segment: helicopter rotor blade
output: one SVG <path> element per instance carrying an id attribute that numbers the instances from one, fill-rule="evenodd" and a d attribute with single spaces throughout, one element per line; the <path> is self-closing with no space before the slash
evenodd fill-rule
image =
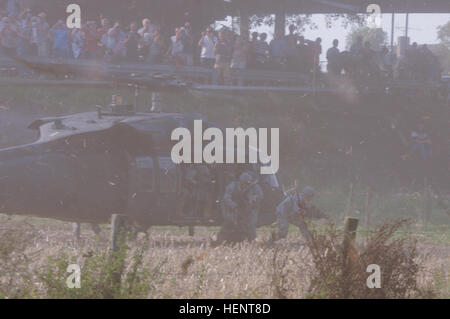
<path id="1" fill-rule="evenodd" d="M 168 91 L 185 91 L 189 89 L 191 85 L 175 76 L 158 72 L 146 73 L 144 72 L 140 73 L 132 72 L 120 68 L 120 66 L 112 66 L 90 61 L 83 61 L 83 64 L 76 61 L 49 59 L 44 60 L 40 58 L 22 58 L 15 56 L 10 56 L 15 62 L 29 69 L 37 72 L 41 74 L 46 74 L 60 78 L 60 80 L 46 81 L 40 79 L 35 82 L 30 81 L 17 84 L 22 85 L 66 86 L 87 86 L 92 85 L 96 86 L 117 87 L 137 87 L 150 90 L 155 92 Z"/>

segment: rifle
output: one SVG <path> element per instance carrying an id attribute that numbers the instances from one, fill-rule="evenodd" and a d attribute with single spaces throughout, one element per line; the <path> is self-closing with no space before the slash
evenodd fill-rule
<path id="1" fill-rule="evenodd" d="M 297 220 L 297 225 L 299 228 L 301 233 L 306 240 L 308 245 L 310 245 L 312 241 L 312 237 L 310 231 L 308 230 L 306 222 L 305 223 L 306 208 L 304 205 L 300 206 L 299 204 L 299 210 L 297 216 L 298 222 Z"/>

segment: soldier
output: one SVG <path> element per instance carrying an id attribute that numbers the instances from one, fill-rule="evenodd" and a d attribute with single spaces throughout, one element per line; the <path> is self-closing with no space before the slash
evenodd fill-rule
<path id="1" fill-rule="evenodd" d="M 222 206 L 222 211 L 224 222 L 222 227 L 217 237 L 216 244 L 225 241 L 241 241 L 247 239 L 251 241 L 256 238 L 256 230 L 258 218 L 259 205 L 263 197 L 263 192 L 250 172 L 245 172 L 240 175 L 239 181 L 235 181 L 229 184 L 226 188 Z"/>
<path id="2" fill-rule="evenodd" d="M 193 217 L 196 215 L 201 218 L 205 218 L 210 208 L 209 206 L 211 198 L 210 193 L 211 191 L 212 179 L 210 171 L 208 167 L 204 165 L 198 165 L 200 166 L 187 168 L 184 175 L 183 184 L 183 190 L 178 210 L 180 215 L 184 216 Z"/>
<path id="3" fill-rule="evenodd" d="M 309 242 L 311 237 L 304 221 L 304 217 L 308 208 L 307 203 L 311 202 L 315 195 L 315 191 L 312 187 L 306 186 L 300 194 L 297 190 L 286 198 L 277 206 L 276 215 L 277 216 L 278 232 L 273 237 L 273 241 L 286 237 L 288 233 L 290 223 L 296 225 L 300 230 L 304 238 Z"/>
<path id="4" fill-rule="evenodd" d="M 194 203 L 194 213 L 201 219 L 206 219 L 209 215 L 211 207 L 211 193 L 213 181 L 212 175 L 210 169 L 205 165 L 200 165 L 196 170 L 193 193 Z"/>

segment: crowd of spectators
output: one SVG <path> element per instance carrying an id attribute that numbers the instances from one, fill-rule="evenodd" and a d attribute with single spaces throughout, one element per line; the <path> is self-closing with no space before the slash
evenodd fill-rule
<path id="1" fill-rule="evenodd" d="M 438 57 L 430 50 L 426 44 L 420 45 L 420 47 L 415 41 L 407 51 L 404 59 L 399 59 L 397 66 L 397 77 L 403 79 L 413 79 L 419 81 L 436 80 L 440 80 L 442 71 Z"/>
<path id="2" fill-rule="evenodd" d="M 86 21 L 81 28 L 68 29 L 64 21 L 60 20 L 51 25 L 43 12 L 34 16 L 29 8 L 19 13 L 0 12 L 0 42 L 3 53 L 10 55 L 49 57 L 62 58 L 104 60 L 108 62 L 143 62 L 151 64 L 171 63 L 179 67 L 184 65 L 191 66 L 197 63 L 209 68 L 215 68 L 219 79 L 226 83 L 230 68 L 241 69 L 246 68 L 310 71 L 319 66 L 319 57 L 322 50 L 320 37 L 315 41 L 306 40 L 294 33 L 295 27 L 291 26 L 288 36 L 277 34 L 272 41 L 268 42 L 266 33 L 251 33 L 251 41 L 225 28 L 218 31 L 209 26 L 201 35 L 195 35 L 189 22 L 175 29 L 172 36 L 164 36 L 160 26 L 154 24 L 147 18 L 139 23 L 133 22 L 126 26 L 104 17 L 101 21 Z"/>
<path id="3" fill-rule="evenodd" d="M 439 80 L 441 76 L 441 67 L 438 59 L 426 45 L 419 46 L 416 42 L 406 48 L 405 53 L 398 58 L 396 54 L 390 51 L 386 46 L 382 46 L 380 50 L 376 50 L 372 49 L 370 41 L 364 41 L 363 36 L 358 36 L 352 45 L 349 51 L 340 52 L 338 48 L 339 43 L 336 38 L 333 42 L 333 46 L 326 52 L 328 73 L 338 75 L 344 72 L 362 79 L 366 78 L 370 78 L 377 81 L 386 78 L 394 78 L 406 80 L 414 80 L 423 82 L 429 80 Z"/>
<path id="4" fill-rule="evenodd" d="M 133 22 L 126 26 L 103 17 L 100 22 L 86 21 L 81 28 L 68 29 L 64 21 L 60 20 L 50 25 L 44 12 L 34 15 L 28 8 L 19 13 L 0 12 L 0 47 L 4 54 L 24 56 L 32 55 L 42 57 L 103 60 L 109 62 L 139 62 L 151 64 L 171 63 L 177 67 L 197 65 L 214 69 L 213 83 L 230 83 L 230 69 L 248 69 L 285 70 L 312 73 L 320 71 L 320 56 L 322 52 L 322 38 L 311 41 L 296 33 L 296 27 L 291 25 L 287 36 L 280 32 L 276 33 L 270 43 L 266 33 L 253 32 L 249 39 L 224 28 L 218 31 L 209 26 L 200 34 L 195 35 L 189 22 L 173 30 L 172 37 L 162 32 L 161 27 L 147 18 L 139 23 Z M 380 52 L 372 50 L 369 42 L 363 43 L 363 38 L 358 38 L 349 51 L 339 52 L 339 42 L 335 40 L 332 47 L 327 51 L 328 71 L 334 74 L 348 73 L 375 74 L 386 73 L 391 76 L 396 72 L 400 75 L 421 79 L 428 76 L 435 77 L 439 74 L 437 59 L 425 45 L 420 47 L 414 44 L 408 52 L 407 58 L 400 61 L 394 61 L 393 56 L 385 46 Z"/>

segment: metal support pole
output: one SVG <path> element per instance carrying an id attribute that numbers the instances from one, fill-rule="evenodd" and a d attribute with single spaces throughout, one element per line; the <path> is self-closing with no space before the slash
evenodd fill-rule
<path id="1" fill-rule="evenodd" d="M 394 48 L 394 39 L 395 33 L 394 35 L 395 29 L 395 12 L 392 12 L 391 27 L 391 45 L 390 43 L 391 48 L 391 52 L 393 52 Z"/>
<path id="2" fill-rule="evenodd" d="M 242 36 L 247 40 L 249 39 L 249 32 L 250 28 L 249 24 L 250 22 L 248 13 L 244 10 L 242 8 L 239 12 L 240 34 Z"/>
<path id="3" fill-rule="evenodd" d="M 405 37 L 408 37 L 409 21 L 409 13 L 406 13 L 405 29 Z"/>
<path id="4" fill-rule="evenodd" d="M 138 112 L 138 103 L 139 91 L 139 87 L 140 86 L 136 85 L 134 87 L 134 112 Z"/>
<path id="5" fill-rule="evenodd" d="M 161 97 L 159 92 L 153 92 L 152 95 L 152 103 L 151 112 L 155 113 L 159 113 L 162 112 L 161 107 Z"/>
<path id="6" fill-rule="evenodd" d="M 281 36 L 284 36 L 286 32 L 286 13 L 283 2 L 281 3 L 277 10 L 275 14 L 275 26 L 274 30 L 275 34 L 281 34 Z"/>

